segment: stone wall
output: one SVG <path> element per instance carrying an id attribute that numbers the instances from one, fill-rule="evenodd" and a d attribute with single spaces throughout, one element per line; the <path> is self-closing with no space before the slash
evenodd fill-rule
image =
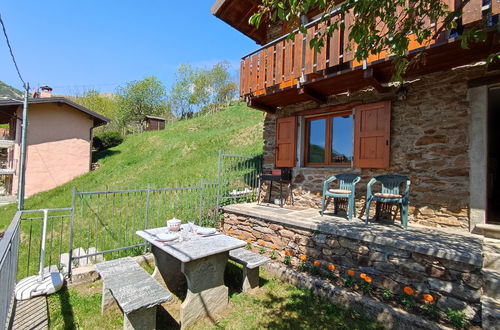
<path id="1" fill-rule="evenodd" d="M 349 172 L 359 174 L 363 178 L 357 186 L 356 199 L 357 216 L 364 216 L 366 189 L 366 184 L 373 176 L 391 173 L 407 175 L 411 178 L 409 221 L 435 227 L 450 226 L 468 229 L 469 181 L 468 135 L 470 111 L 467 99 L 467 79 L 480 77 L 484 72 L 484 65 L 476 65 L 426 76 L 408 85 L 408 93 L 406 99 L 398 100 L 393 93 L 381 94 L 370 89 L 353 94 L 344 94 L 330 97 L 328 104 L 321 106 L 340 104 L 356 101 L 367 103 L 392 99 L 391 152 L 390 168 L 380 170 L 331 167 L 327 168 L 308 168 L 298 165 L 293 171 L 293 189 L 296 205 L 319 208 L 321 201 L 322 182 L 334 174 Z M 275 132 L 276 118 L 291 116 L 297 111 L 318 108 L 317 104 L 312 101 L 285 107 L 274 114 L 266 114 L 264 126 L 264 168 L 274 168 Z"/>
<path id="2" fill-rule="evenodd" d="M 437 299 L 436 305 L 443 315 L 450 308 L 464 311 L 468 320 L 476 324 L 480 323 L 480 300 L 482 293 L 481 253 L 479 247 L 476 258 L 455 253 L 448 253 L 444 247 L 437 253 L 416 245 L 412 242 L 421 240 L 415 232 L 415 240 L 408 240 L 408 244 L 399 244 L 380 233 L 376 235 L 358 231 L 354 228 L 350 231 L 337 230 L 333 227 L 329 229 L 307 229 L 307 224 L 302 227 L 290 225 L 283 219 L 282 223 L 235 213 L 226 207 L 222 227 L 227 234 L 243 239 L 250 239 L 256 252 L 262 246 L 269 250 L 273 244 L 279 253 L 277 260 L 283 262 L 286 250 L 291 253 L 291 264 L 296 267 L 300 263 L 299 256 L 304 254 L 309 262 L 320 261 L 323 268 L 330 263 L 336 266 L 337 275 L 344 276 L 347 270 L 354 270 L 357 274 L 365 273 L 373 277 L 373 285 L 376 289 L 375 296 L 385 289 L 389 289 L 395 294 L 401 293 L 404 286 L 411 286 L 420 296 L 424 293 L 430 293 Z M 464 247 L 463 252 L 468 249 Z"/>

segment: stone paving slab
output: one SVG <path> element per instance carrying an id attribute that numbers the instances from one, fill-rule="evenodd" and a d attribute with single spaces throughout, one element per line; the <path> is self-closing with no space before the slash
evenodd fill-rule
<path id="1" fill-rule="evenodd" d="M 409 251 L 454 261 L 461 262 L 479 267 L 483 266 L 482 244 L 483 240 L 474 235 L 446 231 L 432 228 L 410 227 L 406 230 L 396 225 L 371 223 L 367 225 L 359 217 L 349 221 L 343 218 L 331 216 L 319 217 L 319 210 L 311 209 L 293 211 L 287 214 L 279 214 L 274 206 L 268 205 L 259 205 L 253 203 L 228 205 L 222 209 L 228 212 L 258 218 L 283 225 L 320 232 L 387 246 L 392 246 Z"/>
<path id="2" fill-rule="evenodd" d="M 49 320 L 48 313 L 47 300 L 46 296 L 39 296 L 28 300 L 18 301 L 15 302 L 14 316 L 13 322 L 12 329 L 31 329 L 35 330 L 44 329 L 49 329 Z"/>

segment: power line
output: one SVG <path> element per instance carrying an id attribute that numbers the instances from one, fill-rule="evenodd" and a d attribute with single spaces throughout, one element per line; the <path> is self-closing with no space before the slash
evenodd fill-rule
<path id="1" fill-rule="evenodd" d="M 7 45 L 8 46 L 11 57 L 17 72 L 18 76 L 22 83 L 24 88 L 27 90 L 29 89 L 28 85 L 26 83 L 23 78 L 21 74 L 14 55 L 6 30 L 5 26 L 0 13 L 0 23 L 2 26 L 3 33 L 5 37 Z"/>

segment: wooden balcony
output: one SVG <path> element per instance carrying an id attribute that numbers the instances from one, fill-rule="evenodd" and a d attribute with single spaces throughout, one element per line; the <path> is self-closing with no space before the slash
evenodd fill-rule
<path id="1" fill-rule="evenodd" d="M 284 36 L 243 57 L 240 67 L 240 96 L 246 99 L 249 105 L 254 108 L 272 112 L 280 107 L 309 100 L 324 103 L 329 95 L 372 87 L 381 92 L 385 91 L 383 84 L 389 82 L 393 74 L 393 67 L 390 54 L 386 52 L 371 56 L 362 61 L 355 61 L 354 56 L 355 45 L 350 45 L 348 39 L 349 30 L 356 17 L 348 14 L 343 16 L 333 14 L 327 22 L 313 22 L 307 26 L 307 34 L 297 33 L 293 41 Z M 415 40 L 410 42 L 409 51 L 410 56 L 426 48 L 426 64 L 408 71 L 408 78 L 428 73 L 445 70 L 484 59 L 490 53 L 498 50 L 498 43 L 493 40 L 493 31 L 489 36 L 487 44 L 473 45 L 468 49 L 462 49 L 456 33 L 452 31 L 443 31 L 437 39 L 420 44 Z M 460 26 L 468 26 L 487 18 L 492 22 L 497 22 L 500 11 L 500 0 L 493 0 L 491 5 L 482 6 L 482 0 L 472 0 L 464 7 L 462 16 L 457 19 Z M 333 35 L 324 39 L 324 47 L 318 52 L 309 47 L 310 40 L 320 32 L 324 31 L 329 24 L 344 21 L 344 29 L 335 31 Z M 447 0 L 450 10 L 454 10 L 454 0 Z M 429 22 L 437 32 L 441 24 Z"/>

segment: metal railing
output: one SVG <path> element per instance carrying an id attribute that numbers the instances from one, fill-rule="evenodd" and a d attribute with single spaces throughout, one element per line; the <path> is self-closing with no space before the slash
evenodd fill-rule
<path id="1" fill-rule="evenodd" d="M 110 259 L 132 254 L 142 254 L 146 245 L 142 239 L 135 234 L 136 231 L 154 227 L 166 226 L 166 220 L 176 217 L 185 221 L 193 221 L 198 224 L 206 226 L 215 226 L 217 221 L 216 211 L 217 207 L 216 202 L 217 183 L 201 182 L 199 186 L 188 187 L 155 188 L 118 190 L 101 189 L 97 191 L 79 191 L 73 189 L 72 205 L 73 213 L 70 230 L 70 263 L 68 272 L 71 273 L 71 267 L 77 264 L 84 264 L 96 262 L 101 255 L 108 255 Z"/>
<path id="2" fill-rule="evenodd" d="M 0 330 L 6 329 L 10 321 L 14 298 L 14 291 L 17 277 L 18 255 L 20 236 L 21 212 L 17 212 L 0 242 Z"/>

